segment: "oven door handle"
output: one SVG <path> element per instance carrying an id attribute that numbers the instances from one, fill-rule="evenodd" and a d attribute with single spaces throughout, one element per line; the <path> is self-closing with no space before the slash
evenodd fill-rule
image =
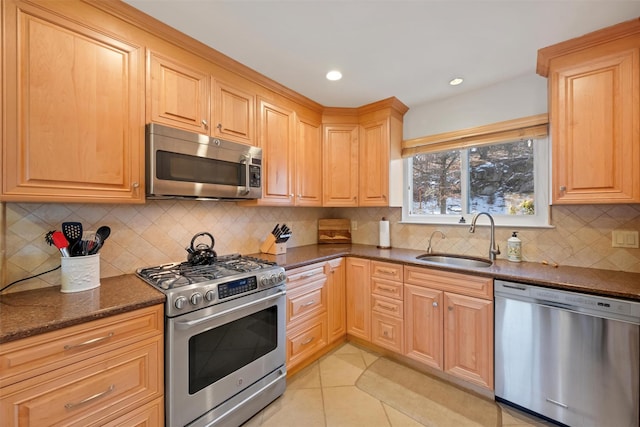
<path id="1" fill-rule="evenodd" d="M 240 163 L 245 165 L 245 189 L 242 195 L 246 195 L 250 193 L 250 175 L 251 155 L 244 155 L 241 157 L 243 157 L 240 161 Z"/>
<path id="2" fill-rule="evenodd" d="M 280 290 L 279 292 L 273 295 L 261 298 L 257 300 L 235 307 L 227 309 L 205 317 L 189 321 L 180 321 L 176 322 L 176 328 L 181 329 L 188 329 L 203 323 L 205 323 L 233 312 L 240 310 L 269 301 L 275 299 L 279 298 L 287 293 L 285 290 Z"/>

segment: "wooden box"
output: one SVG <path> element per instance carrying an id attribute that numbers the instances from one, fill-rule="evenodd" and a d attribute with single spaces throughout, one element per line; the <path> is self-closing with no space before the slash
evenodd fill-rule
<path id="1" fill-rule="evenodd" d="M 318 219 L 318 243 L 332 243 L 351 244 L 351 221 L 348 219 Z"/>

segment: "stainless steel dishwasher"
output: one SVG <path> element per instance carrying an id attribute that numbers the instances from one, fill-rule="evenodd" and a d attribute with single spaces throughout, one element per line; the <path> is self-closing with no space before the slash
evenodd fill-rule
<path id="1" fill-rule="evenodd" d="M 496 280 L 494 288 L 495 298 L 495 395 L 497 400 L 510 403 L 566 425 L 578 427 L 638 427 L 640 423 L 640 325 L 640 303 Z"/>

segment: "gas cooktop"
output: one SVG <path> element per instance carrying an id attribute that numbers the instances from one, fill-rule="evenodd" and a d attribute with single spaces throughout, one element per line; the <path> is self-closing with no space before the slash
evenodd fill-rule
<path id="1" fill-rule="evenodd" d="M 136 274 L 146 282 L 167 295 L 166 308 L 166 315 L 170 317 L 205 307 L 214 305 L 248 294 L 284 284 L 286 277 L 284 269 L 273 262 L 237 254 L 217 256 L 210 264 L 194 265 L 188 261 L 165 264 L 137 269 Z"/>

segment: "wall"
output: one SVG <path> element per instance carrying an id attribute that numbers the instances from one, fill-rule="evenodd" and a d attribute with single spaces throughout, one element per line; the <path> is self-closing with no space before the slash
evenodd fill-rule
<path id="1" fill-rule="evenodd" d="M 536 75 L 532 69 L 531 73 L 508 80 L 498 84 L 419 106 L 413 106 L 404 117 L 404 139 L 411 139 L 451 131 L 459 130 L 540 114 L 547 112 L 547 79 Z"/>

